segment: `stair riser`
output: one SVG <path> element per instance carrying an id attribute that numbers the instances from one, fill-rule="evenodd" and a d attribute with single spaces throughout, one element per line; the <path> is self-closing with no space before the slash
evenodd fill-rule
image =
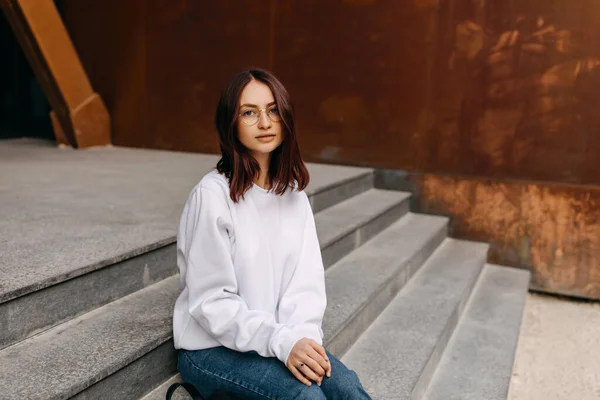
<path id="1" fill-rule="evenodd" d="M 410 400 L 421 400 L 423 397 L 439 363 L 462 314 L 477 282 L 485 264 L 487 258 L 481 258 L 480 262 L 481 266 L 479 270 L 470 281 L 458 303 L 454 309 L 448 320 L 430 357 L 422 371 L 420 376 L 411 394 Z"/>
<path id="2" fill-rule="evenodd" d="M 89 387 L 70 398 L 74 400 L 136 399 L 142 397 L 153 390 L 158 386 L 171 377 L 177 372 L 177 357 L 176 352 L 173 346 L 173 341 L 169 340 L 122 369 Z"/>
<path id="3" fill-rule="evenodd" d="M 379 315 L 402 288 L 418 270 L 425 261 L 443 241 L 447 235 L 447 225 L 432 236 L 415 255 L 398 269 L 398 270 L 364 306 L 354 314 L 340 330 L 329 338 L 326 338 L 326 345 L 329 351 L 340 359 L 344 354 Z"/>
<path id="4" fill-rule="evenodd" d="M 96 308 L 102 306 L 175 274 L 177 272 L 175 243 L 89 273 L 16 299 L 0 304 L 0 320 L 8 322 L 0 326 L 0 349 L 4 348 Z"/>
<path id="5" fill-rule="evenodd" d="M 313 213 L 316 213 L 366 191 L 373 188 L 374 184 L 374 175 L 372 171 L 358 178 L 350 180 L 339 185 L 322 190 L 310 196 L 310 201 Z"/>
<path id="6" fill-rule="evenodd" d="M 322 251 L 322 255 L 324 266 L 327 269 L 341 259 L 353 251 L 395 222 L 403 216 L 409 211 L 409 202 L 405 201 L 391 208 L 357 229 L 352 231 L 341 237 L 334 242 L 328 244 Z"/>

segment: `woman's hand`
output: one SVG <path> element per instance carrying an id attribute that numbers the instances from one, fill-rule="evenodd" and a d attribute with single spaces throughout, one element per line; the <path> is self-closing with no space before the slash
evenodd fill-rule
<path id="1" fill-rule="evenodd" d="M 297 379 L 308 386 L 311 386 L 311 381 L 315 382 L 320 386 L 325 373 L 329 378 L 331 375 L 331 366 L 327 355 L 323 346 L 319 345 L 316 341 L 308 338 L 302 338 L 294 345 L 286 362 L 286 366 Z"/>

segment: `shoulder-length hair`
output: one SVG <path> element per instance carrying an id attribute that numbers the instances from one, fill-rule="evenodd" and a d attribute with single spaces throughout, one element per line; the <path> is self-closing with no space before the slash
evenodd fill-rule
<path id="1" fill-rule="evenodd" d="M 268 176 L 273 192 L 279 195 L 284 194 L 287 189 L 304 190 L 308 184 L 310 179 L 308 171 L 301 158 L 296 138 L 293 108 L 287 91 L 280 81 L 268 71 L 260 69 L 250 69 L 237 74 L 227 85 L 222 92 L 215 114 L 214 122 L 218 133 L 222 157 L 217 164 L 217 170 L 228 179 L 231 198 L 236 204 L 252 186 L 255 178 L 260 174 L 260 166 L 250 153 L 240 141 L 238 135 L 238 121 L 240 109 L 239 101 L 243 90 L 250 81 L 256 80 L 265 84 L 269 87 L 273 95 L 281 117 L 283 141 L 271 154 Z"/>

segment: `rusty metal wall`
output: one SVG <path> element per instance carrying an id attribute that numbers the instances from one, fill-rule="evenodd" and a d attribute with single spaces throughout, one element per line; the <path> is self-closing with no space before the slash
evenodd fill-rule
<path id="1" fill-rule="evenodd" d="M 268 68 L 270 26 L 269 24 L 269 1 L 227 1 L 160 0 L 148 2 L 147 9 L 146 41 L 147 55 L 146 59 L 147 73 L 146 79 L 147 101 L 146 115 L 148 126 L 143 134 L 145 146 L 169 149 L 208 152 L 219 152 L 213 125 L 214 112 L 223 84 L 236 72 L 247 65 L 261 65 Z M 128 133 L 126 137 L 138 140 L 133 133 Z"/>
<path id="2" fill-rule="evenodd" d="M 421 171 L 573 183 L 600 183 L 600 163 L 596 156 L 600 148 L 600 41 L 600 4 L 589 0 L 379 0 L 296 1 L 292 0 L 199 2 L 187 0 L 120 1 L 108 0 L 101 2 L 66 0 L 65 19 L 86 67 L 116 118 L 114 125 L 115 144 L 196 151 L 217 151 L 211 117 L 221 87 L 234 72 L 252 65 L 270 68 L 286 83 L 296 105 L 304 153 L 310 160 L 398 168 Z"/>
<path id="3" fill-rule="evenodd" d="M 65 20 L 95 88 L 102 94 L 113 117 L 113 142 L 119 145 L 217 153 L 212 117 L 221 87 L 233 73 L 252 65 L 269 68 L 279 76 L 291 93 L 297 111 L 300 143 L 306 160 L 407 170 L 426 178 L 419 187 L 418 202 L 424 210 L 452 213 L 456 235 L 492 242 L 492 260 L 534 269 L 535 282 L 546 290 L 597 298 L 600 281 L 600 223 L 597 219 L 600 184 L 600 28 L 600 3 L 592 0 L 274 0 L 226 0 L 212 3 L 187 0 L 84 1 L 65 0 Z M 462 198 L 464 184 L 480 196 Z M 488 214 L 492 218 L 475 229 Z M 511 224 L 519 229 L 502 230 Z"/>
<path id="4" fill-rule="evenodd" d="M 493 1 L 451 0 L 440 2 L 432 109 L 435 120 L 430 134 L 430 151 L 422 166 L 426 171 L 571 183 L 600 183 L 600 164 L 597 155 L 600 151 L 600 16 L 600 3 L 588 0 L 513 0 Z"/>
<path id="5" fill-rule="evenodd" d="M 93 1 L 65 0 L 64 19 L 91 79 L 102 95 L 113 117 L 113 143 L 117 145 L 202 152 L 218 152 L 218 146 L 212 122 L 221 87 L 236 72 L 251 65 L 269 67 L 269 38 L 272 34 L 270 24 L 270 3 L 247 0 L 212 2 L 181 0 L 134 0 L 130 1 L 114 0 Z"/>
<path id="6" fill-rule="evenodd" d="M 111 116 L 112 142 L 121 145 L 142 146 L 153 140 L 146 139 L 147 124 L 146 101 L 147 96 L 146 79 L 146 0 L 104 0 L 100 2 L 87 0 L 79 1 L 63 0 L 63 19 L 87 74 L 93 86 L 102 97 Z M 134 131 L 135 135 L 127 136 Z"/>
<path id="7" fill-rule="evenodd" d="M 587 0 L 512 0 L 494 1 L 450 0 L 439 2 L 431 102 L 431 127 L 425 137 L 425 156 L 420 159 L 418 170 L 426 173 L 413 175 L 419 210 L 452 215 L 452 236 L 488 241 L 491 245 L 490 261 L 531 269 L 533 286 L 542 290 L 600 300 L 600 75 L 600 3 Z"/>
<path id="8" fill-rule="evenodd" d="M 489 262 L 531 269 L 533 287 L 545 291 L 581 297 L 600 299 L 600 188 L 524 182 L 504 182 L 490 179 L 449 177 L 432 174 L 412 174 L 409 179 L 413 185 L 417 211 L 451 216 L 451 233 L 453 237 L 479 240 L 489 242 L 491 246 Z"/>
<path id="9" fill-rule="evenodd" d="M 410 169 L 420 169 L 419 155 L 427 150 L 422 146 L 428 127 L 428 107 L 435 50 L 434 32 L 437 13 L 433 1 L 361 0 L 329 1 L 308 0 L 304 1 L 281 1 L 276 12 L 274 71 L 287 83 L 297 107 L 303 148 L 311 160 L 338 163 L 362 164 Z"/>

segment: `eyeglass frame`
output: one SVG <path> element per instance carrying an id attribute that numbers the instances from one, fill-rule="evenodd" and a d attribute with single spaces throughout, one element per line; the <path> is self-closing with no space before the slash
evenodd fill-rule
<path id="1" fill-rule="evenodd" d="M 244 125 L 248 126 L 252 126 L 256 124 L 260 121 L 260 117 L 263 112 L 267 112 L 269 110 L 265 109 L 261 109 L 257 107 L 248 107 L 253 110 L 258 110 L 258 114 L 255 122 L 251 124 L 245 123 L 242 116 L 243 112 L 239 112 L 238 116 Z M 275 121 L 270 117 L 268 113 L 267 114 L 266 113 L 267 117 L 271 122 L 276 122 L 274 123 L 281 122 L 282 119 L 280 114 L 279 116 L 279 120 Z M 270 110 L 274 107 L 278 109 L 279 108 L 277 104 L 273 104 L 267 108 Z M 244 112 L 248 111 L 249 110 L 245 110 Z"/>

